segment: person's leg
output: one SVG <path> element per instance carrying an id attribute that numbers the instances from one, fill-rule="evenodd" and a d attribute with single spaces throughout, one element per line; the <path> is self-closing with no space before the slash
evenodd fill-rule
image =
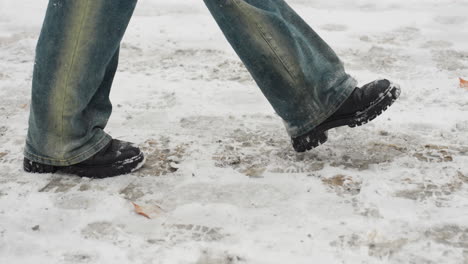
<path id="1" fill-rule="evenodd" d="M 283 0 L 204 0 L 206 4 L 228 40 L 235 50 L 279 116 L 285 121 L 287 130 L 291 137 L 295 137 L 305 134 L 320 124 L 335 112 L 350 95 L 358 83 L 345 72 L 343 65 L 335 53 Z"/>
<path id="2" fill-rule="evenodd" d="M 137 0 L 82 0 L 78 1 L 50 0 L 43 26 L 36 50 L 36 56 L 33 79 L 31 108 L 28 133 L 25 150 L 25 157 L 33 162 L 55 166 L 67 166 L 82 162 L 92 157 L 110 143 L 112 139 L 103 130 L 111 113 L 112 108 L 109 99 L 109 93 L 117 67 L 119 46 L 136 4 Z"/>

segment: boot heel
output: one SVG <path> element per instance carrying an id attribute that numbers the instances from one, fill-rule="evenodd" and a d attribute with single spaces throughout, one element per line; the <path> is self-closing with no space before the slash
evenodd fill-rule
<path id="1" fill-rule="evenodd" d="M 293 146 L 296 152 L 304 152 L 313 148 L 315 148 L 324 143 L 328 140 L 328 131 L 319 131 L 321 132 L 312 133 L 293 139 Z"/>
<path id="2" fill-rule="evenodd" d="M 54 173 L 57 171 L 57 167 L 49 165 L 42 164 L 31 161 L 29 159 L 25 158 L 24 157 L 23 166 L 24 171 L 31 173 L 41 173 L 39 174 L 48 173 Z"/>

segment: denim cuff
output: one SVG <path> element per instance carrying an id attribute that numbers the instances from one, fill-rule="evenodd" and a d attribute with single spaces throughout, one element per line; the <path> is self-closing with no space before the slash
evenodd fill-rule
<path id="1" fill-rule="evenodd" d="M 353 77 L 349 76 L 346 80 L 340 83 L 340 85 L 335 89 L 342 92 L 337 94 L 334 101 L 332 101 L 326 109 L 322 109 L 323 111 L 319 113 L 312 113 L 308 116 L 313 117 L 311 119 L 298 126 L 299 125 L 290 126 L 287 122 L 283 120 L 286 130 L 290 137 L 294 138 L 300 136 L 304 135 L 311 131 L 314 128 L 319 125 L 336 112 L 339 108 L 346 100 L 351 94 L 357 86 L 358 83 Z"/>
<path id="2" fill-rule="evenodd" d="M 40 154 L 40 152 L 35 150 L 26 142 L 26 146 L 24 152 L 24 156 L 31 161 L 43 164 L 55 166 L 68 166 L 80 163 L 92 157 L 106 146 L 112 139 L 112 137 L 100 129 L 99 132 L 94 135 L 89 142 L 77 150 L 73 151 L 62 158 L 56 158 L 45 156 Z"/>

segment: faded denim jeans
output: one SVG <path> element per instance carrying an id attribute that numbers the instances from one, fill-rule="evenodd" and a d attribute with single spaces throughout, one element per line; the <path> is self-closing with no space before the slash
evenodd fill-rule
<path id="1" fill-rule="evenodd" d="M 32 99 L 28 133 L 24 155 L 32 161 L 57 166 L 65 166 L 79 163 L 91 157 L 104 147 L 112 138 L 103 131 L 112 111 L 109 94 L 118 63 L 120 43 L 130 20 L 137 0 L 50 0 L 42 30 L 37 45 L 32 87 Z M 346 73 L 342 63 L 334 52 L 283 0 L 204 0 L 212 15 L 258 85 L 279 116 L 283 119 L 290 137 L 303 135 L 332 115 L 351 93 L 356 85 L 356 81 Z"/>

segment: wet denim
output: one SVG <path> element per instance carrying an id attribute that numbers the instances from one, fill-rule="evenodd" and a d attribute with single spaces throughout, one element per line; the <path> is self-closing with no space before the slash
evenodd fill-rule
<path id="1" fill-rule="evenodd" d="M 32 101 L 25 155 L 30 160 L 50 165 L 63 166 L 79 163 L 91 157 L 106 145 L 112 138 L 103 131 L 112 110 L 109 94 L 118 63 L 119 46 L 136 4 L 137 0 L 50 0 L 46 16 L 37 46 L 32 88 Z M 342 63 L 333 51 L 283 0 L 203 0 L 226 37 L 245 65 L 279 116 L 283 119 L 290 136 L 294 137 L 306 133 L 329 117 L 348 97 L 356 85 L 356 81 L 345 72 Z"/>

